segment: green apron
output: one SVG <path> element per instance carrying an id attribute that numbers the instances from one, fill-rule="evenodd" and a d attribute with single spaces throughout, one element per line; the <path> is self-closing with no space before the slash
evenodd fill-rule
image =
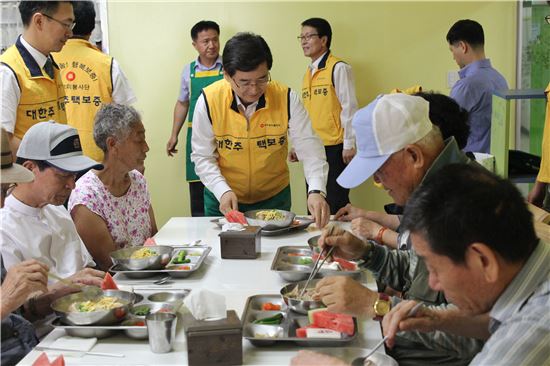
<path id="1" fill-rule="evenodd" d="M 200 181 L 200 178 L 196 175 L 194 163 L 190 160 L 192 148 L 191 146 L 192 130 L 192 123 L 195 106 L 198 99 L 203 89 L 214 82 L 223 78 L 223 67 L 218 70 L 201 71 L 195 72 L 196 61 L 193 61 L 190 66 L 190 94 L 188 118 L 188 126 L 186 140 L 186 178 L 187 182 Z"/>
<path id="2" fill-rule="evenodd" d="M 291 207 L 291 192 L 290 185 L 289 185 L 274 196 L 270 198 L 256 203 L 250 204 L 239 203 L 238 205 L 239 211 L 244 212 L 259 209 L 278 209 L 290 211 Z M 205 216 L 223 216 L 219 210 L 219 202 L 211 191 L 205 188 L 204 193 Z"/>

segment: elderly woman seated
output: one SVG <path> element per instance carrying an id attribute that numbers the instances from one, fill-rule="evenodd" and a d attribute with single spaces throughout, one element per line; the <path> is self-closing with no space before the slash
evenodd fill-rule
<path id="1" fill-rule="evenodd" d="M 109 253 L 120 248 L 143 245 L 145 240 L 156 233 L 157 229 L 146 181 L 144 177 L 137 169 L 142 169 L 149 148 L 145 139 L 145 130 L 138 112 L 132 107 L 114 104 L 103 105 L 95 116 L 94 137 L 96 143 L 104 152 L 103 171 L 91 170 L 78 180 L 69 200 L 69 210 L 79 233 L 87 248 L 100 268 L 106 270 L 112 263 Z"/>

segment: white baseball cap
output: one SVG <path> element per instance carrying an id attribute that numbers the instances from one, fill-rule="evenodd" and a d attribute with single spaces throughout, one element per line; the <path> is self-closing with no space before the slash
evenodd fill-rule
<path id="1" fill-rule="evenodd" d="M 103 169 L 103 165 L 83 155 L 79 137 L 77 130 L 73 127 L 50 120 L 46 122 L 41 122 L 34 125 L 25 133 L 17 152 L 17 157 L 28 160 L 41 160 L 56 168 L 67 172 L 76 173 L 83 172 L 93 168 L 98 170 Z"/>
<path id="2" fill-rule="evenodd" d="M 415 143 L 427 135 L 433 128 L 429 116 L 429 103 L 421 97 L 398 93 L 378 96 L 373 102 L 356 112 L 353 118 L 352 125 L 356 135 L 357 147 L 357 154 L 348 165 L 337 179 L 338 184 L 345 188 L 354 188 L 366 180 L 376 172 L 392 154 L 399 151 L 409 144 Z"/>

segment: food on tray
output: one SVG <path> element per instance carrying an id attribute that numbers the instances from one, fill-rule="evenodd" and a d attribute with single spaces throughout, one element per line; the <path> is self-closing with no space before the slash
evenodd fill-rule
<path id="1" fill-rule="evenodd" d="M 313 263 L 313 260 L 309 257 L 303 257 L 298 259 L 298 264 L 304 265 L 308 265 Z"/>
<path id="2" fill-rule="evenodd" d="M 137 316 L 144 316 L 148 315 L 151 311 L 150 307 L 147 305 L 141 305 L 133 308 L 132 313 Z"/>
<path id="3" fill-rule="evenodd" d="M 106 272 L 105 276 L 101 284 L 101 289 L 104 290 L 118 290 L 118 288 L 114 280 L 110 274 L 109 272 Z"/>
<path id="4" fill-rule="evenodd" d="M 290 257 L 297 257 L 306 256 L 306 254 L 302 253 L 288 253 L 287 255 Z"/>
<path id="5" fill-rule="evenodd" d="M 130 320 L 126 320 L 121 324 L 124 326 L 144 326 L 146 325 L 144 321 L 143 320 L 139 320 L 129 319 Z"/>
<path id="6" fill-rule="evenodd" d="M 315 326 L 309 326 L 296 329 L 296 336 L 300 338 L 321 338 L 334 339 L 338 339 L 342 338 L 342 334 L 337 331 L 329 329 L 319 328 Z"/>
<path id="7" fill-rule="evenodd" d="M 337 270 L 342 271 L 358 271 L 358 264 L 354 262 L 343 259 L 342 258 L 332 257 L 333 258 L 327 258 L 321 269 Z M 314 253 L 312 257 L 315 261 L 319 255 L 318 253 Z"/>
<path id="8" fill-rule="evenodd" d="M 299 289 L 299 286 L 295 286 L 292 290 L 286 293 L 285 296 L 289 298 L 304 301 L 313 301 L 316 294 L 315 288 L 308 288 L 300 298 L 300 293 L 303 289 Z"/>
<path id="9" fill-rule="evenodd" d="M 263 303 L 262 306 L 262 310 L 268 311 L 273 310 L 277 310 L 275 311 L 281 310 L 281 305 L 270 303 L 272 302 L 267 302 L 269 303 Z"/>
<path id="10" fill-rule="evenodd" d="M 254 333 L 254 337 L 257 338 L 277 338 L 279 337 L 278 333 L 270 333 L 272 334 L 266 333 Z"/>
<path id="11" fill-rule="evenodd" d="M 189 263 L 192 261 L 188 258 L 187 257 L 187 251 L 183 250 L 180 250 L 177 255 L 172 259 L 172 263 L 177 264 L 182 264 Z"/>
<path id="12" fill-rule="evenodd" d="M 354 336 L 355 331 L 355 327 L 352 316 L 346 314 L 332 313 L 324 309 L 315 309 L 308 312 L 309 325 L 296 329 L 296 336 L 300 338 L 330 338 L 337 339 L 342 338 L 342 335 Z"/>
<path id="13" fill-rule="evenodd" d="M 100 298 L 96 300 L 91 300 L 80 302 L 76 302 L 70 305 L 69 311 L 74 312 L 90 312 L 104 310 L 110 310 L 119 307 L 123 306 L 123 304 L 119 298 L 106 296 Z"/>
<path id="14" fill-rule="evenodd" d="M 145 247 L 138 250 L 137 250 L 131 254 L 130 259 L 142 259 L 147 258 L 158 255 L 159 254 L 155 251 L 149 248 L 145 248 Z"/>
<path id="15" fill-rule="evenodd" d="M 284 213 L 281 212 L 277 210 L 261 210 L 256 213 L 256 219 L 267 221 L 283 220 L 285 217 Z"/>
<path id="16" fill-rule="evenodd" d="M 282 313 L 277 313 L 276 315 L 269 317 L 254 320 L 253 322 L 254 324 L 273 325 L 279 325 L 283 321 L 284 317 Z"/>
<path id="17" fill-rule="evenodd" d="M 230 223 L 238 223 L 243 225 L 247 225 L 247 221 L 243 213 L 237 210 L 232 210 L 228 212 L 225 215 L 226 220 Z"/>

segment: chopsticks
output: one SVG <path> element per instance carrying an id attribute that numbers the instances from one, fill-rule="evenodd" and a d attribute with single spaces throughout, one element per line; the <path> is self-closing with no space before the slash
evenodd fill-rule
<path id="1" fill-rule="evenodd" d="M 334 249 L 333 245 L 327 252 L 319 265 L 322 255 L 325 250 L 325 248 L 320 252 L 318 257 L 314 264 L 312 271 L 305 284 L 303 288 L 299 294 L 299 298 L 301 298 L 304 294 L 308 286 L 311 281 L 317 274 L 326 260 L 331 254 Z M 332 234 L 335 228 L 335 225 L 330 225 L 327 229 L 327 236 L 333 235 Z"/>
<path id="2" fill-rule="evenodd" d="M 48 277 L 58 280 L 60 282 L 61 282 L 66 285 L 75 288 L 82 289 L 83 286 L 81 285 L 76 284 L 69 280 L 61 277 L 51 272 L 49 272 L 48 275 Z"/>
<path id="3" fill-rule="evenodd" d="M 34 348 L 37 350 L 43 351 L 47 351 L 52 350 L 50 351 L 69 352 L 82 353 L 84 354 L 96 356 L 113 357 L 117 357 L 122 358 L 126 356 L 124 354 L 112 353 L 96 352 L 88 351 L 84 351 L 73 349 L 60 348 L 47 346 L 41 346 L 39 345 Z"/>

